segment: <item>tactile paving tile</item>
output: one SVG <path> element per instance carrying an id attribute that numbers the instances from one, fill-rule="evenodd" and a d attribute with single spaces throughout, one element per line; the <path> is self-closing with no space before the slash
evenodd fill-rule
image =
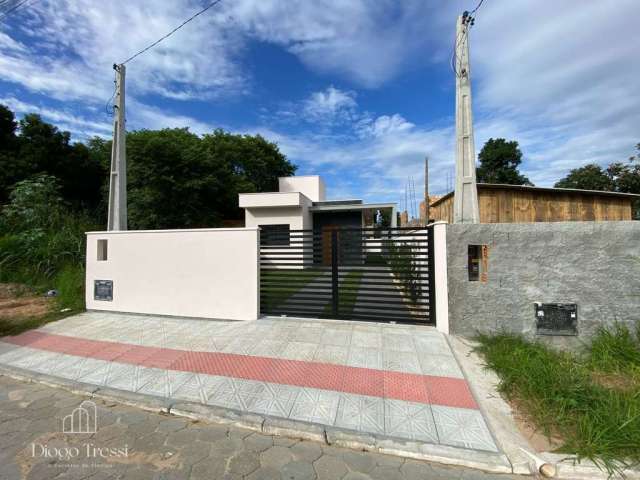
<path id="1" fill-rule="evenodd" d="M 78 359 L 90 358 L 96 361 L 103 360 L 122 365 L 143 367 L 147 370 L 174 371 L 300 387 L 402 400 L 416 402 L 475 409 L 477 405 L 465 380 L 460 378 L 441 377 L 375 368 L 368 368 L 314 361 L 308 361 L 220 352 L 201 352 L 90 340 L 43 332 L 28 332 L 15 337 L 7 337 L 4 341 L 14 345 L 38 345 L 39 349 L 30 349 L 35 352 L 45 351 L 63 353 L 62 357 L 73 356 L 76 360 L 66 360 L 65 366 L 73 370 L 63 373 L 68 379 L 78 375 L 86 377 L 84 370 L 76 371 Z M 98 372 L 96 383 L 101 382 L 106 385 L 135 391 L 143 386 L 149 379 L 142 380 L 140 368 L 129 371 L 114 366 L 105 372 L 103 368 L 95 367 Z M 0 361 L 7 363 L 11 361 L 31 366 L 32 360 L 25 357 L 24 352 L 28 347 L 20 347 L 13 351 L 0 355 Z M 380 350 L 352 346 L 347 362 L 356 360 L 368 363 L 370 355 L 380 354 Z M 305 357 L 315 348 L 333 348 L 329 345 L 288 342 L 294 351 L 302 344 Z M 408 361 L 415 354 L 393 351 L 382 351 L 396 362 Z M 369 333 L 354 326 L 354 335 Z M 208 392 L 204 389 L 197 393 L 202 398 Z"/>
<path id="2" fill-rule="evenodd" d="M 430 403 L 430 399 L 427 387 L 423 375 L 407 374 L 397 372 L 383 371 L 384 385 L 384 397 L 388 398 L 397 399 L 414 402 L 426 403 Z"/>
<path id="3" fill-rule="evenodd" d="M 466 381 L 461 379 L 432 376 L 423 376 L 426 385 L 429 397 L 430 403 L 438 405 L 457 407 L 477 410 L 478 406 L 474 398 Z"/>

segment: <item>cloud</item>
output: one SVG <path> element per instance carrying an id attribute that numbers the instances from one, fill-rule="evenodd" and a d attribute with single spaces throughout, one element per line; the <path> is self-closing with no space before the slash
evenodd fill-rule
<path id="1" fill-rule="evenodd" d="M 640 16 L 640 3 L 632 0 L 622 0 L 613 6 L 604 2 L 586 2 L 570 0 L 554 4 L 552 16 L 548 9 L 532 7 L 531 2 L 515 0 L 506 3 L 485 2 L 471 35 L 472 76 L 476 102 L 476 139 L 478 148 L 488 136 L 506 135 L 519 141 L 526 158 L 522 168 L 535 184 L 551 185 L 573 168 L 592 162 L 604 164 L 625 159 L 639 139 L 640 111 L 640 91 L 637 87 L 640 76 L 640 64 L 634 60 L 640 41 L 640 29 L 627 28 L 628 19 Z"/>
<path id="2" fill-rule="evenodd" d="M 0 103 L 7 106 L 20 116 L 30 113 L 35 113 L 40 115 L 43 119 L 56 125 L 60 130 L 73 132 L 82 139 L 94 136 L 110 136 L 113 130 L 109 121 L 101 122 L 90 119 L 67 110 L 51 108 L 24 102 L 19 100 L 14 97 L 4 97 L 0 99 Z"/>
<path id="3" fill-rule="evenodd" d="M 313 92 L 310 96 L 304 103 L 302 112 L 305 117 L 310 120 L 331 123 L 338 121 L 350 120 L 357 106 L 354 92 L 348 92 L 337 89 L 330 85 L 326 90 L 322 91 Z"/>

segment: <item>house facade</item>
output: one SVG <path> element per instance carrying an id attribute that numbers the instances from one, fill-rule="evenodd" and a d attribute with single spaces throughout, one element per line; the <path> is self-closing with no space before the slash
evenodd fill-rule
<path id="1" fill-rule="evenodd" d="M 287 242 L 291 232 L 303 230 L 310 232 L 325 245 L 333 231 L 339 231 L 342 236 L 348 235 L 357 236 L 352 243 L 357 244 L 361 243 L 362 230 L 377 227 L 396 228 L 396 203 L 365 203 L 361 200 L 350 199 L 336 200 L 327 200 L 325 184 L 320 176 L 296 176 L 294 177 L 279 177 L 279 192 L 245 193 L 239 194 L 239 206 L 245 210 L 245 227 L 260 227 L 262 238 L 276 246 L 280 242 Z M 327 249 L 322 248 L 322 257 L 328 257 L 331 252 Z M 329 258 L 322 258 L 326 263 Z"/>

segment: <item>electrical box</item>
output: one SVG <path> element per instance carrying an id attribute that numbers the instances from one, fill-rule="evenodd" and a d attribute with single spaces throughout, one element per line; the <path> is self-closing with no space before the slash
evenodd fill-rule
<path id="1" fill-rule="evenodd" d="M 577 304 L 563 303 L 541 303 L 535 302 L 535 308 L 536 326 L 538 335 L 558 335 L 569 336 L 578 334 L 577 323 L 578 325 L 578 315 Z"/>
<path id="2" fill-rule="evenodd" d="M 100 301 L 113 301 L 113 280 L 94 280 L 94 299 Z"/>

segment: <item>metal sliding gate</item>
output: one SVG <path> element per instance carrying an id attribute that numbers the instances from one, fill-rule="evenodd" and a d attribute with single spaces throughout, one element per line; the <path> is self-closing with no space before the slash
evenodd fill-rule
<path id="1" fill-rule="evenodd" d="M 433 283 L 431 278 L 432 246 L 430 231 L 426 228 L 325 228 L 321 231 L 263 227 L 260 236 L 260 298 L 262 314 L 357 320 L 435 323 Z"/>

